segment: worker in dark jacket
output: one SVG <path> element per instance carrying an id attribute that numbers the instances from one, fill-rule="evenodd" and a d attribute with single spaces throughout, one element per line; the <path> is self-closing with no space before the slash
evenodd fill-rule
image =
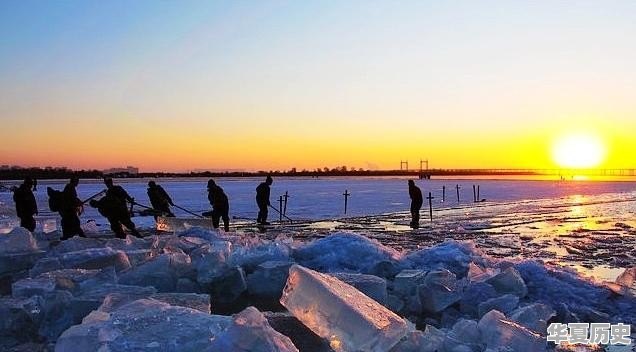
<path id="1" fill-rule="evenodd" d="M 205 213 L 203 214 L 207 216 L 211 216 L 213 221 L 213 227 L 218 229 L 221 217 L 223 219 L 224 229 L 227 233 L 229 230 L 229 201 L 227 196 L 224 192 L 222 188 L 215 183 L 211 178 L 208 182 L 208 199 L 213 208 L 211 212 Z"/>
<path id="2" fill-rule="evenodd" d="M 128 209 L 127 203 L 134 204 L 134 200 L 121 186 L 113 184 L 113 180 L 109 178 L 103 180 L 107 188 L 105 197 L 100 200 L 101 205 L 105 211 L 99 213 L 105 214 L 111 225 L 111 228 L 118 238 L 126 238 L 122 225 L 129 229 L 132 235 L 138 237 L 142 237 L 136 229 L 135 225 L 131 219 L 131 215 Z"/>
<path id="3" fill-rule="evenodd" d="M 83 203 L 78 197 L 76 189 L 79 183 L 79 177 L 73 176 L 65 187 L 62 193 L 62 203 L 59 212 L 61 218 L 62 234 L 63 232 L 62 240 L 65 240 L 77 235 L 81 237 L 85 237 L 84 232 L 81 227 L 79 216 L 81 212 Z"/>
<path id="4" fill-rule="evenodd" d="M 420 217 L 419 213 L 423 203 L 423 199 L 422 194 L 420 188 L 416 186 L 413 180 L 408 180 L 409 191 L 409 195 L 411 200 L 411 204 L 410 209 L 412 219 L 410 225 L 411 228 L 415 229 L 419 228 L 419 217 Z"/>
<path id="5" fill-rule="evenodd" d="M 162 186 L 158 185 L 153 181 L 149 181 L 148 186 L 147 193 L 153 209 L 165 216 L 174 217 L 174 215 L 170 209 L 170 205 L 174 206 L 173 202 L 171 198 Z M 157 219 L 157 215 L 155 215 L 155 220 Z"/>
<path id="6" fill-rule="evenodd" d="M 32 190 L 33 186 L 33 180 L 28 176 L 24 181 L 14 192 L 13 197 L 16 207 L 16 212 L 21 221 L 20 226 L 32 232 L 35 230 L 36 224 L 34 216 L 38 214 L 36 201 Z"/>
<path id="7" fill-rule="evenodd" d="M 268 175 L 264 183 L 263 181 L 256 189 L 256 201 L 259 211 L 257 217 L 257 223 L 263 225 L 268 225 L 267 219 L 268 215 L 268 208 L 270 205 L 270 187 L 273 182 L 272 178 Z"/>

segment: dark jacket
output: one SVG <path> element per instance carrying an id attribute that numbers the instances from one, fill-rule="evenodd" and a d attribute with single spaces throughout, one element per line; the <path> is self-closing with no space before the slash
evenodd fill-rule
<path id="1" fill-rule="evenodd" d="M 229 201 L 227 196 L 224 192 L 222 188 L 217 185 L 209 188 L 208 193 L 208 199 L 213 208 L 217 210 L 229 208 Z"/>
<path id="2" fill-rule="evenodd" d="M 62 203 L 60 208 L 60 212 L 71 213 L 77 212 L 77 210 L 82 204 L 81 200 L 77 197 L 76 187 L 69 183 L 65 187 L 62 193 Z"/>
<path id="3" fill-rule="evenodd" d="M 414 185 L 413 186 L 409 185 L 409 195 L 411 199 L 411 208 L 414 209 L 419 209 L 421 208 L 423 203 L 423 199 L 422 194 L 420 188 Z"/>
<path id="4" fill-rule="evenodd" d="M 16 210 L 17 216 L 21 218 L 33 216 L 33 215 L 38 213 L 36 201 L 33 193 L 30 187 L 27 186 L 23 184 L 16 189 L 13 195 L 13 199 L 16 205 Z"/>
<path id="5" fill-rule="evenodd" d="M 111 194 L 107 194 L 99 200 L 92 199 L 89 204 L 93 207 L 97 208 L 100 214 L 109 219 L 123 219 L 129 216 L 128 210 L 124 202 L 124 206 L 122 206 L 122 201 L 118 198 Z"/>
<path id="6" fill-rule="evenodd" d="M 266 206 L 270 205 L 270 186 L 266 182 L 262 182 L 256 189 L 256 201 L 258 205 L 261 205 Z"/>
<path id="7" fill-rule="evenodd" d="M 148 186 L 147 193 L 153 208 L 161 208 L 165 207 L 169 205 L 173 205 L 173 202 L 171 198 L 161 185 L 156 185 L 154 186 Z"/>
<path id="8" fill-rule="evenodd" d="M 115 198 L 121 201 L 125 205 L 126 201 L 131 202 L 133 202 L 133 198 L 119 185 L 115 185 L 107 189 L 106 196 L 110 196 Z"/>

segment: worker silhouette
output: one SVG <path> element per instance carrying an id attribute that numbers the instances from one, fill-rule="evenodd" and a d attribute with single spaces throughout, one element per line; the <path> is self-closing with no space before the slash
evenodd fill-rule
<path id="1" fill-rule="evenodd" d="M 81 237 L 85 237 L 84 231 L 82 230 L 79 215 L 82 211 L 83 203 L 78 197 L 76 189 L 79 183 L 79 178 L 75 176 L 70 178 L 69 182 L 65 187 L 62 193 L 62 201 L 60 205 L 59 213 L 61 217 L 62 235 L 62 240 L 65 240 L 77 235 Z"/>
<path id="2" fill-rule="evenodd" d="M 37 204 L 33 192 L 33 181 L 30 177 L 26 177 L 21 185 L 14 190 L 13 199 L 15 203 L 17 216 L 20 218 L 20 226 L 32 232 L 35 230 L 36 226 L 34 215 L 38 215 Z"/>
<path id="3" fill-rule="evenodd" d="M 202 214 L 205 216 L 212 216 L 213 226 L 215 229 L 219 227 L 220 221 L 222 217 L 224 225 L 224 229 L 227 233 L 229 230 L 229 201 L 227 196 L 224 192 L 222 188 L 216 184 L 214 180 L 210 179 L 208 182 L 208 199 L 213 208 L 211 212 L 206 212 Z"/>
<path id="4" fill-rule="evenodd" d="M 413 180 L 409 180 L 408 183 L 409 190 L 409 194 L 411 201 L 410 210 L 411 214 L 411 218 L 410 227 L 414 229 L 419 228 L 419 219 L 420 215 L 419 213 L 423 203 L 423 199 L 422 194 L 420 188 L 416 186 Z"/>
<path id="5" fill-rule="evenodd" d="M 113 184 L 113 180 L 110 178 L 106 178 L 104 182 L 107 188 L 106 195 L 100 200 L 101 204 L 97 204 L 103 208 L 102 215 L 106 216 L 110 223 L 113 231 L 118 238 L 126 238 L 122 225 L 126 227 L 134 237 L 142 237 L 136 229 L 135 224 L 131 221 L 131 216 L 126 203 L 134 204 L 134 199 L 121 186 Z"/>
<path id="6" fill-rule="evenodd" d="M 154 210 L 161 213 L 161 215 L 171 217 L 175 216 L 170 209 L 170 205 L 174 206 L 173 202 L 171 198 L 162 186 L 158 185 L 153 181 L 149 181 L 148 186 L 147 193 L 152 206 Z M 155 220 L 157 219 L 157 215 L 154 215 Z"/>
<path id="7" fill-rule="evenodd" d="M 268 208 L 270 205 L 270 187 L 273 182 L 272 177 L 268 175 L 265 181 L 259 184 L 256 189 L 256 202 L 259 209 L 257 217 L 257 223 L 263 225 L 268 225 L 271 223 L 267 222 L 268 212 Z"/>

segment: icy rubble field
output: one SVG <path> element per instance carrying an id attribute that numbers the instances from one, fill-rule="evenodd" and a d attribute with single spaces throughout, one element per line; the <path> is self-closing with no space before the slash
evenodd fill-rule
<path id="1" fill-rule="evenodd" d="M 592 282 L 572 272 L 537 261 L 499 259 L 486 254 L 472 241 L 449 241 L 427 248 L 399 251 L 360 234 L 336 231 L 322 238 L 308 241 L 293 240 L 291 232 L 271 240 L 237 232 L 227 234 L 196 228 L 176 234 L 152 235 L 144 239 L 76 238 L 59 243 L 49 240 L 59 234 L 32 234 L 20 228 L 0 237 L 0 313 L 4 318 L 0 324 L 0 350 L 19 351 L 286 351 L 538 351 L 555 349 L 545 343 L 546 325 L 552 322 L 585 322 L 636 323 L 635 268 L 628 269 L 614 282 Z"/>

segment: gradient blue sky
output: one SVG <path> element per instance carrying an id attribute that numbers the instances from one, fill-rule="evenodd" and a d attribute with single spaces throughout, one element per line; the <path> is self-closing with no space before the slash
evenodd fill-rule
<path id="1" fill-rule="evenodd" d="M 553 167 L 552 145 L 569 133 L 593 133 L 602 139 L 608 151 L 602 167 L 633 167 L 636 147 L 636 1 L 246 1 L 5 1 L 0 2 L 0 164 L 65 165 L 77 168 L 135 165 L 145 170 L 185 170 L 199 168 L 285 169 L 344 165 L 360 167 L 398 168 L 400 159 L 430 158 L 432 167 Z"/>

